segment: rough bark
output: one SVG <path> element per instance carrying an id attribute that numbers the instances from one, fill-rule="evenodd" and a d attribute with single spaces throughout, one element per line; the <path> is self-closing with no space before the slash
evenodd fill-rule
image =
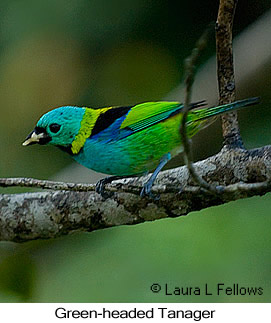
<path id="1" fill-rule="evenodd" d="M 235 84 L 234 69 L 232 43 L 232 30 L 234 15 L 238 0 L 221 0 L 220 3 L 216 25 L 216 38 L 217 60 L 217 71 L 219 94 L 219 104 L 223 104 L 230 103 L 235 101 Z M 232 112 L 222 116 L 222 131 L 225 145 L 229 145 L 241 148 L 244 147 L 240 133 L 237 117 L 237 112 Z"/>

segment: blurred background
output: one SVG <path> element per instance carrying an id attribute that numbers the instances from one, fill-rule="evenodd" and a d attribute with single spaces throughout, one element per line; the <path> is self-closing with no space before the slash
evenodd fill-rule
<path id="1" fill-rule="evenodd" d="M 65 105 L 91 106 L 124 105 L 163 99 L 182 100 L 183 60 L 191 52 L 195 43 L 209 23 L 216 20 L 218 1 L 114 0 L 35 0 L 0 0 L 0 177 L 31 177 L 75 181 L 94 182 L 102 176 L 75 164 L 68 155 L 51 147 L 34 147 L 25 148 L 20 145 L 41 115 L 54 107 Z M 0 242 L 0 302 L 226 302 L 270 302 L 271 290 L 271 218 L 270 214 L 271 200 L 269 194 L 263 197 L 255 197 L 192 213 L 187 216 L 174 219 L 167 219 L 131 226 L 125 226 L 88 233 L 79 233 L 49 241 L 37 241 L 21 244 Z M 249 96 L 261 96 L 263 104 L 240 111 L 239 117 L 241 130 L 246 147 L 251 148 L 271 143 L 271 81 L 271 5 L 269 0 L 247 0 L 238 4 L 234 25 L 235 45 L 235 64 L 238 100 Z M 235 282 L 242 286 L 263 287 L 263 296 L 166 296 L 162 293 L 154 294 L 149 290 L 152 283 L 167 283 L 171 286 L 202 286 L 207 282 L 211 287 L 221 282 L 231 287 Z M 207 49 L 202 58 L 193 93 L 193 99 L 207 99 L 210 104 L 217 104 L 217 88 L 214 56 L 215 52 L 215 41 L 213 32 Z M 194 158 L 198 160 L 218 152 L 222 143 L 219 120 L 193 140 Z M 24 192 L 22 189 L 1 189 L 0 193 Z M 171 166 L 182 164 L 181 158 L 177 158 Z"/>

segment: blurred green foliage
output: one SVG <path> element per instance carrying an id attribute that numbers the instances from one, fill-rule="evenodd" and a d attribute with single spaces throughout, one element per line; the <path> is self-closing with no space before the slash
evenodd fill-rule
<path id="1" fill-rule="evenodd" d="M 48 178 L 71 162 L 69 157 L 56 149 L 43 147 L 23 148 L 20 144 L 41 115 L 53 107 L 63 105 L 96 106 L 130 104 L 144 101 L 161 99 L 182 80 L 182 61 L 190 52 L 194 44 L 208 23 L 216 20 L 217 4 L 212 1 L 118 0 L 74 0 L 40 1 L 0 0 L 0 95 L 1 107 L 0 130 L 0 177 L 25 176 Z M 271 296 L 270 273 L 271 268 L 270 209 L 270 197 L 265 197 L 242 200 L 194 213 L 182 218 L 164 220 L 132 226 L 126 226 L 90 233 L 80 233 L 50 241 L 39 241 L 18 245 L 11 243 L 0 243 L 0 301 L 87 302 L 166 302 L 247 301 L 269 301 Z M 247 297 L 234 296 L 218 297 L 167 296 L 151 293 L 150 285 L 155 282 L 181 286 L 202 286 L 206 283 L 213 285 L 220 282 L 231 285 L 237 283 L 249 286 L 262 286 L 265 290 L 263 296 Z M 270 84 L 252 84 L 250 88 L 256 88 L 266 104 L 262 110 L 250 109 L 241 113 L 241 129 L 248 147 L 269 144 L 271 140 L 269 103 L 270 97 Z M 270 2 L 266 0 L 249 1 L 238 3 L 235 21 L 235 33 L 239 32 L 270 8 Z M 204 59 L 214 53 L 214 43 L 212 41 Z M 209 136 L 220 137 L 213 131 Z M 212 151 L 210 147 L 205 149 L 205 154 Z"/>

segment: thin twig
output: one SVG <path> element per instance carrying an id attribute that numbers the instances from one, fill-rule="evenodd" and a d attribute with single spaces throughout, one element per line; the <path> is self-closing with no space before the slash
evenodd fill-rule
<path id="1" fill-rule="evenodd" d="M 6 188 L 11 187 L 15 187 L 36 188 L 60 191 L 95 192 L 95 185 L 91 184 L 58 182 L 28 178 L 0 178 L 0 187 Z M 270 188 L 271 184 L 271 180 L 267 181 L 254 183 L 241 183 L 231 184 L 223 187 L 220 193 L 233 193 L 237 191 L 243 192 L 254 191 L 255 193 L 259 193 L 263 190 Z M 121 180 L 119 184 L 111 186 L 109 185 L 107 186 L 107 190 L 113 192 L 117 192 L 132 193 L 136 194 L 140 193 L 141 189 L 136 183 L 134 184 L 129 182 L 129 179 L 127 179 L 128 185 Z M 152 189 L 154 193 L 179 193 L 180 191 L 179 188 L 171 185 L 154 185 Z M 186 186 L 181 192 L 182 193 L 187 192 L 194 193 L 198 192 L 202 190 L 202 186 Z"/>
<path id="2" fill-rule="evenodd" d="M 185 97 L 184 102 L 183 115 L 180 130 L 181 137 L 184 150 L 183 154 L 185 163 L 186 164 L 191 175 L 196 184 L 205 189 L 211 192 L 216 193 L 221 192 L 213 185 L 208 183 L 199 176 L 195 170 L 192 160 L 191 145 L 190 139 L 188 138 L 186 125 L 187 117 L 189 110 L 190 102 L 191 104 L 192 87 L 194 80 L 196 68 L 199 58 L 202 52 L 205 48 L 208 41 L 209 27 L 202 35 L 198 41 L 190 56 L 185 60 L 185 70 L 186 74 L 185 79 Z"/>
<path id="3" fill-rule="evenodd" d="M 46 180 L 42 180 L 31 178 L 0 178 L 0 187 L 29 187 L 27 188 L 33 187 L 37 188 L 54 190 L 83 191 L 95 191 L 95 184 L 72 183 L 58 182 Z"/>

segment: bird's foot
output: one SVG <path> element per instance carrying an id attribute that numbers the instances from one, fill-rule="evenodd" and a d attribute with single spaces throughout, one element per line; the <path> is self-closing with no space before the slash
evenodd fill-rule
<path id="1" fill-rule="evenodd" d="M 160 162 L 155 170 L 149 179 L 144 185 L 141 191 L 140 195 L 141 197 L 145 197 L 145 196 L 156 201 L 160 199 L 160 195 L 156 195 L 151 192 L 151 189 L 154 182 L 158 174 L 161 170 L 171 158 L 171 154 L 170 153 L 166 153 L 161 159 Z"/>
<path id="2" fill-rule="evenodd" d="M 143 197 L 147 197 L 156 201 L 158 201 L 160 199 L 160 195 L 158 194 L 153 194 L 151 191 L 152 183 L 151 183 L 148 181 L 149 182 L 145 183 L 141 191 L 140 196 L 140 197 L 145 198 Z"/>
<path id="3" fill-rule="evenodd" d="M 112 197 L 113 193 L 114 192 L 106 192 L 105 189 L 105 185 L 111 182 L 114 179 L 110 180 L 112 178 L 110 177 L 105 177 L 107 178 L 100 179 L 96 184 L 95 191 L 102 196 L 103 199 L 106 199 Z"/>
<path id="4" fill-rule="evenodd" d="M 112 181 L 120 179 L 125 178 L 125 176 L 109 176 L 100 180 L 96 183 L 96 187 L 95 189 L 97 193 L 101 195 L 103 199 L 106 199 L 111 197 L 115 194 L 112 192 L 106 192 L 105 189 L 105 185 L 111 183 Z"/>

